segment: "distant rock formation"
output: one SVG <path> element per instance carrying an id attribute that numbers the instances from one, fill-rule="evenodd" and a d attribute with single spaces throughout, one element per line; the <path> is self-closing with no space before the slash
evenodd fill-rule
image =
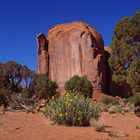
<path id="1" fill-rule="evenodd" d="M 55 26 L 50 29 L 46 38 L 43 34 L 39 34 L 37 37 L 38 47 L 38 73 L 45 74 L 52 80 L 56 81 L 58 83 L 59 87 L 60 88 L 64 88 L 64 85 L 67 80 L 74 75 L 85 76 L 92 82 L 94 90 L 100 91 L 104 89 L 105 75 L 105 62 L 104 43 L 101 35 L 93 28 L 89 25 L 83 22 L 71 22 L 73 23 L 62 24 Z"/>

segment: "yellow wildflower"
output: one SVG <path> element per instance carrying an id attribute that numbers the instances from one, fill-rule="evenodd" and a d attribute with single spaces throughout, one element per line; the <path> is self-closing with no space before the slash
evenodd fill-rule
<path id="1" fill-rule="evenodd" d="M 54 96 L 52 96 L 52 100 L 54 100 Z"/>
<path id="2" fill-rule="evenodd" d="M 45 111 L 46 107 L 43 107 L 39 109 L 42 111 Z"/>
<path id="3" fill-rule="evenodd" d="M 64 115 L 62 113 L 58 116 L 62 117 Z"/>
<path id="4" fill-rule="evenodd" d="M 77 96 L 74 97 L 77 98 Z"/>

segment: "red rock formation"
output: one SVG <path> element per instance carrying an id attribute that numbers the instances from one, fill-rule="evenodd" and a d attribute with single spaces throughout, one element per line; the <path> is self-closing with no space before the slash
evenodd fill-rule
<path id="1" fill-rule="evenodd" d="M 37 72 L 41 74 L 46 74 L 48 77 L 48 73 L 49 67 L 48 68 L 49 61 L 48 52 L 48 48 L 46 38 L 43 34 L 40 33 L 37 37 L 38 49 L 38 63 Z"/>
<path id="2" fill-rule="evenodd" d="M 104 43 L 101 35 L 93 28 L 89 25 L 85 23 L 81 22 L 73 22 L 71 23 L 58 25 L 51 28 L 48 33 L 48 36 L 46 37 L 42 34 L 37 35 L 38 49 L 38 73 L 42 74 L 46 74 L 50 79 L 56 81 L 58 84 L 60 89 L 64 87 L 65 82 L 70 79 L 73 75 L 86 76 L 91 81 L 94 89 L 94 93 L 101 93 L 100 91 L 106 92 L 108 94 L 115 96 L 121 96 L 125 97 L 129 95 L 130 87 L 125 83 L 121 86 L 112 81 L 112 72 L 109 66 L 108 60 L 110 56 L 111 48 L 107 47 L 104 47 Z"/>
<path id="3" fill-rule="evenodd" d="M 66 24 L 62 24 L 55 26 L 49 30 L 47 38 L 48 42 L 49 62 L 49 78 L 57 82 L 60 88 L 63 88 L 66 81 L 71 77 L 75 75 L 83 76 L 86 75 L 88 79 L 92 82 L 94 89 L 95 90 L 102 90 L 103 86 L 104 78 L 104 43 L 101 35 L 93 28 L 89 25 L 85 23 L 81 22 L 74 22 Z"/>

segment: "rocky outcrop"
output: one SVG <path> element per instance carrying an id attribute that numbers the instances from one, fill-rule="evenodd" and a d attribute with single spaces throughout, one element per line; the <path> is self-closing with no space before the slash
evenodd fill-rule
<path id="1" fill-rule="evenodd" d="M 47 42 L 43 34 L 40 34 L 37 38 L 39 46 L 38 55 L 38 73 L 48 73 L 49 78 L 57 82 L 59 86 L 59 88 L 63 88 L 66 81 L 71 77 L 75 75 L 83 76 L 87 76 L 87 77 L 92 83 L 95 92 L 96 91 L 100 91 L 104 89 L 105 75 L 105 64 L 104 43 L 102 37 L 96 30 L 89 25 L 85 23 L 81 22 L 74 22 L 66 24 L 62 24 L 55 26 L 50 29 L 46 38 Z"/>
<path id="2" fill-rule="evenodd" d="M 97 93 L 101 93 L 101 91 L 108 94 L 115 96 L 127 97 L 129 94 L 131 89 L 126 83 L 119 85 L 112 81 L 112 72 L 109 66 L 108 60 L 110 56 L 111 51 L 111 47 L 104 47 L 104 43 L 101 35 L 94 28 L 87 24 L 82 22 L 74 22 L 66 24 L 62 24 L 52 27 L 49 31 L 47 37 L 42 34 L 37 35 L 38 51 L 38 73 L 44 74 L 52 80 L 58 82 L 59 89 L 63 89 L 66 81 L 70 79 L 73 75 L 86 76 L 91 81 L 93 86 L 93 90 Z"/>
<path id="3" fill-rule="evenodd" d="M 95 90 L 101 90 L 103 85 L 104 65 L 104 45 L 103 40 L 100 34 L 93 28 L 87 24 L 86 24 L 82 22 L 75 22 L 71 23 L 58 25 L 54 27 L 49 30 L 47 38 L 48 42 L 48 48 L 50 61 L 49 68 L 49 75 L 51 79 L 56 81 L 61 89 L 61 87 L 63 88 L 66 81 L 71 77 L 75 75 L 83 76 L 86 75 L 88 79 L 92 82 L 94 89 Z"/>
<path id="4" fill-rule="evenodd" d="M 49 66 L 49 60 L 48 49 L 48 45 L 46 39 L 46 37 L 42 34 L 40 33 L 37 37 L 36 39 L 38 44 L 38 61 L 37 72 L 41 74 L 46 74 L 44 75 L 48 76 Z"/>

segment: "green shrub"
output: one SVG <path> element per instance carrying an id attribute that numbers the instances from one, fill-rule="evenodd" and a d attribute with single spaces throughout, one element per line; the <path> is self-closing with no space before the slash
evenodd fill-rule
<path id="1" fill-rule="evenodd" d="M 9 62 L 1 64 L 0 62 L 0 105 L 4 105 L 4 107 L 7 107 L 13 110 L 14 109 L 22 109 L 24 108 L 23 105 L 26 106 L 30 107 L 35 106 L 35 103 L 39 103 L 38 102 L 41 98 L 48 99 L 55 94 L 56 94 L 56 90 L 58 86 L 57 86 L 56 82 L 54 82 L 50 80 L 45 76 L 47 75 L 41 75 L 37 74 L 33 71 L 30 70 L 27 66 L 23 66 L 15 62 L 11 61 L 9 61 Z"/>
<path id="2" fill-rule="evenodd" d="M 113 105 L 115 106 L 111 106 L 108 111 L 110 114 L 121 113 L 122 111 L 122 106 L 118 105 Z"/>
<path id="3" fill-rule="evenodd" d="M 103 103 L 107 105 L 112 104 L 112 105 L 116 105 L 120 103 L 116 100 L 118 99 L 112 98 L 114 97 L 104 96 L 102 100 Z"/>
<path id="4" fill-rule="evenodd" d="M 35 108 L 29 107 L 31 108 L 26 109 L 26 113 L 35 113 Z"/>
<path id="5" fill-rule="evenodd" d="M 90 124 L 90 125 L 94 127 L 96 131 L 101 132 L 105 131 L 105 126 L 102 122 L 98 121 L 93 118 L 93 120 L 91 117 Z"/>
<path id="6" fill-rule="evenodd" d="M 59 124 L 67 125 L 69 126 L 73 125 L 78 126 L 88 126 L 91 118 L 98 119 L 100 115 L 99 113 L 99 109 L 97 105 L 88 98 L 86 98 L 82 95 L 79 95 L 75 93 L 71 93 L 64 96 L 61 96 L 57 98 L 52 97 L 52 98 L 46 107 L 45 115 L 53 122 Z"/>
<path id="7" fill-rule="evenodd" d="M 138 102 L 139 100 L 140 102 L 140 94 L 135 94 L 133 95 L 123 101 L 128 104 L 131 103 L 129 104 L 134 104 Z"/>
<path id="8" fill-rule="evenodd" d="M 135 105 L 133 104 L 129 104 L 127 105 L 129 109 L 129 112 L 134 112 L 135 108 Z"/>
<path id="9" fill-rule="evenodd" d="M 68 80 L 65 84 L 65 90 L 68 92 L 78 92 L 80 94 L 85 96 L 86 97 L 91 97 L 93 92 L 93 88 L 91 82 L 84 76 L 85 77 L 80 77 L 76 75 L 72 77 L 71 76 L 70 80 Z"/>
<path id="10" fill-rule="evenodd" d="M 33 92 L 34 94 L 34 87 L 36 76 L 35 72 L 31 71 L 27 66 L 23 66 L 15 62 L 11 61 L 9 61 L 9 62 L 1 64 L 0 65 L 0 104 L 4 104 L 4 106 L 9 108 L 10 109 L 22 109 L 21 103 L 23 104 L 22 92 L 23 94 L 24 92 L 24 98 L 27 94 L 30 99 Z"/>
<path id="11" fill-rule="evenodd" d="M 103 123 L 96 122 L 94 125 L 95 130 L 99 132 L 101 132 L 105 131 L 105 127 Z"/>
<path id="12" fill-rule="evenodd" d="M 135 108 L 134 112 L 136 115 L 136 116 L 140 117 L 140 102 L 139 100 L 136 104 L 135 102 Z"/>
<path id="13" fill-rule="evenodd" d="M 123 110 L 125 113 L 130 112 L 131 112 L 131 109 L 128 107 L 124 107 Z"/>
<path id="14" fill-rule="evenodd" d="M 52 81 L 45 76 L 47 75 L 42 75 L 38 74 L 36 79 L 36 83 L 34 89 L 36 94 L 39 99 L 44 98 L 45 99 L 49 99 L 56 94 L 56 90 L 58 87 L 57 83 L 53 81 Z"/>
<path id="15" fill-rule="evenodd" d="M 100 110 L 104 112 L 108 112 L 108 109 L 113 105 L 111 104 L 106 104 L 102 103 L 101 105 L 100 103 Z"/>
<path id="16" fill-rule="evenodd" d="M 0 89 L 0 107 L 1 105 L 4 106 L 5 108 L 9 105 L 8 101 L 7 96 L 9 96 L 5 90 Z"/>

